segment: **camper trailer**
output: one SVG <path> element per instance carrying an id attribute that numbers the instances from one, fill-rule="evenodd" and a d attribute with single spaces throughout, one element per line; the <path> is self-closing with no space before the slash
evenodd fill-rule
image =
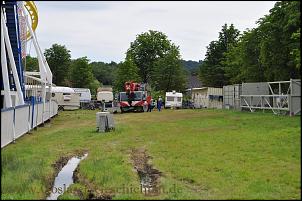
<path id="1" fill-rule="evenodd" d="M 51 89 L 51 100 L 55 100 L 58 104 L 58 110 L 70 110 L 79 109 L 80 105 L 80 95 L 79 93 L 75 93 L 74 89 L 73 89 L 69 87 L 56 86 L 52 86 Z M 42 96 L 42 86 L 38 85 L 27 85 L 25 86 L 26 92 L 26 99 L 30 99 L 29 98 L 30 95 L 35 93 L 37 97 L 37 101 L 42 101 L 38 98 Z M 46 99 L 49 99 L 50 95 L 48 91 L 49 91 L 49 87 L 47 85 L 46 87 Z"/>
<path id="2" fill-rule="evenodd" d="M 89 108 L 89 107 L 91 104 L 91 98 L 92 100 L 90 89 L 86 88 L 73 88 L 76 94 L 77 92 L 80 96 L 80 108 Z"/>
<path id="3" fill-rule="evenodd" d="M 101 91 L 97 93 L 97 101 L 100 102 L 104 101 L 105 102 L 112 102 L 113 100 L 113 93 L 109 91 Z"/>
<path id="4" fill-rule="evenodd" d="M 183 95 L 182 93 L 175 92 L 177 91 L 173 91 L 171 92 L 166 92 L 165 103 L 165 108 L 180 108 L 182 107 L 182 103 Z"/>
<path id="5" fill-rule="evenodd" d="M 91 94 L 90 89 L 86 88 L 73 88 L 75 92 L 75 93 L 79 93 L 80 95 L 80 103 L 89 103 L 91 100 Z"/>
<path id="6" fill-rule="evenodd" d="M 113 92 L 111 91 L 99 91 L 97 94 L 97 102 L 101 103 L 102 104 L 102 108 L 104 111 L 111 110 L 112 110 L 113 104 L 112 106 L 113 100 Z"/>
<path id="7" fill-rule="evenodd" d="M 56 100 L 59 106 L 59 110 L 72 110 L 79 109 L 80 105 L 80 94 L 75 92 L 75 90 L 69 87 L 63 87 L 55 86 L 57 87 L 52 87 L 52 100 Z"/>

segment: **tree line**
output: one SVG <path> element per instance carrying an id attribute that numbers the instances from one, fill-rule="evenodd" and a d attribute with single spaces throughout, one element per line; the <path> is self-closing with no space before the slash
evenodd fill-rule
<path id="1" fill-rule="evenodd" d="M 131 80 L 138 82 L 148 83 L 153 94 L 164 95 L 165 92 L 174 90 L 184 92 L 187 84 L 187 77 L 189 74 L 194 75 L 198 74 L 204 86 L 215 87 L 221 87 L 228 84 L 247 82 L 253 82 L 287 80 L 291 78 L 300 78 L 300 66 L 301 62 L 300 53 L 300 1 L 283 1 L 277 2 L 267 15 L 258 20 L 256 28 L 246 30 L 242 33 L 232 25 L 224 24 L 218 36 L 218 40 L 211 41 L 207 47 L 207 51 L 204 60 L 198 62 L 182 60 L 178 46 L 168 39 L 167 35 L 161 32 L 152 30 L 138 34 L 125 53 L 125 59 L 121 62 L 117 63 L 113 62 L 107 63 L 95 61 L 91 62 L 85 57 L 75 59 L 71 59 L 70 51 L 63 45 L 55 44 L 50 48 L 45 50 L 44 54 L 53 74 L 53 83 L 59 86 L 64 86 L 84 88 L 90 88 L 93 95 L 96 93 L 96 89 L 102 85 L 112 85 L 115 92 L 122 91 L 125 82 Z M 38 69 L 38 60 L 27 55 L 26 62 L 26 70 L 30 71 Z"/>
<path id="2" fill-rule="evenodd" d="M 63 45 L 53 44 L 51 48 L 45 50 L 44 53 L 46 59 L 53 74 L 53 83 L 59 86 L 66 86 L 80 88 L 90 88 L 93 95 L 96 93 L 96 89 L 102 85 L 112 85 L 115 92 L 122 91 L 125 82 L 131 80 L 138 82 L 148 83 L 154 93 L 163 95 L 166 91 L 184 91 L 186 86 L 186 75 L 192 71 L 192 68 L 186 71 L 182 62 L 178 46 L 171 42 L 164 33 L 150 30 L 150 31 L 137 35 L 136 39 L 131 43 L 129 48 L 126 53 L 126 57 L 123 62 L 117 63 L 113 62 L 109 63 L 99 62 L 91 62 L 85 57 L 75 59 L 71 59 L 70 51 Z M 26 56 L 26 71 L 38 70 L 38 63 L 37 58 Z"/>
<path id="3" fill-rule="evenodd" d="M 225 85 L 246 82 L 259 82 L 289 80 L 291 78 L 301 78 L 300 69 L 301 62 L 300 53 L 300 1 L 282 1 L 275 4 L 268 14 L 257 21 L 257 27 L 252 29 L 248 29 L 241 34 L 232 23 L 229 27 L 227 24 L 223 25 L 222 29 L 217 40 L 211 42 L 207 47 L 207 51 L 199 73 L 202 83 L 207 86 L 220 87 Z"/>
<path id="4" fill-rule="evenodd" d="M 163 95 L 165 91 L 170 91 L 174 90 L 179 91 L 184 91 L 186 86 L 186 72 L 181 62 L 179 47 L 170 41 L 164 33 L 152 30 L 137 35 L 135 41 L 131 42 L 130 47 L 127 51 L 125 61 L 121 63 L 118 67 L 115 80 L 114 81 L 114 88 L 117 92 L 123 89 L 123 83 L 129 79 L 138 82 L 148 83 L 154 93 Z"/>
<path id="5" fill-rule="evenodd" d="M 44 55 L 48 63 L 53 75 L 53 83 L 57 86 L 65 86 L 77 88 L 89 88 L 94 96 L 97 88 L 101 86 L 101 84 L 96 78 L 93 73 L 93 65 L 90 65 L 87 57 L 83 57 L 75 59 L 71 59 L 70 49 L 69 51 L 66 46 L 57 44 L 53 44 L 49 49 L 45 49 Z M 25 71 L 38 71 L 39 67 L 38 60 L 36 57 L 32 57 L 28 55 L 25 60 Z"/>

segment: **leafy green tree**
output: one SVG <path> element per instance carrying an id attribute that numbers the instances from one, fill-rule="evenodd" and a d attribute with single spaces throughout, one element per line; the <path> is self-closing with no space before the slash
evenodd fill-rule
<path id="1" fill-rule="evenodd" d="M 134 42 L 131 42 L 130 47 L 127 52 L 127 56 L 130 57 L 139 70 L 138 72 L 142 80 L 142 82 L 151 84 L 153 82 L 155 66 L 157 60 L 164 57 L 171 47 L 171 43 L 165 34 L 157 31 L 149 30 L 149 32 L 145 32 L 137 36 Z"/>
<path id="2" fill-rule="evenodd" d="M 164 57 L 158 59 L 155 63 L 155 77 L 154 75 L 155 90 L 159 90 L 165 92 L 174 90 L 179 91 L 184 91 L 184 90 L 186 86 L 186 73 L 181 62 L 179 50 L 179 48 L 174 45 L 172 45 L 170 49 L 165 55 Z"/>
<path id="3" fill-rule="evenodd" d="M 53 83 L 57 85 L 66 85 L 66 79 L 68 79 L 68 74 L 70 69 L 70 65 L 71 57 L 70 52 L 65 46 L 57 44 L 53 44 L 51 48 L 45 50 L 44 54 L 51 70 L 53 75 Z"/>
<path id="4" fill-rule="evenodd" d="M 212 41 L 207 48 L 206 58 L 205 59 L 203 63 L 200 67 L 200 78 L 204 86 L 212 86 L 212 87 L 216 86 L 220 86 L 223 84 L 224 80 L 224 72 L 222 66 L 220 65 L 220 61 L 221 61 L 223 57 L 223 53 L 218 42 L 219 41 Z"/>
<path id="5" fill-rule="evenodd" d="M 262 18 L 258 22 L 259 26 L 258 28 L 262 34 L 260 50 L 260 60 L 265 70 L 265 76 L 267 81 L 286 80 L 290 78 L 300 78 L 299 68 L 299 64 L 297 55 L 300 51 L 300 45 L 298 40 L 300 36 L 299 32 L 300 26 L 300 1 L 282 1 L 276 3 L 274 7 L 270 10 L 270 14 Z"/>
<path id="6" fill-rule="evenodd" d="M 27 55 L 25 59 L 25 70 L 28 71 L 39 71 L 39 67 L 38 60 L 36 57 L 32 57 L 28 55 Z"/>
<path id="7" fill-rule="evenodd" d="M 72 61 L 72 63 L 71 79 L 72 87 L 79 88 L 89 88 L 94 79 L 91 66 L 87 63 L 90 61 L 86 58 L 88 57 L 81 57 L 83 58 L 79 58 Z"/>
<path id="8" fill-rule="evenodd" d="M 236 83 L 249 82 L 260 82 L 265 81 L 264 68 L 259 59 L 260 53 L 260 44 L 261 36 L 258 29 L 254 29 L 252 30 L 248 30 L 244 32 L 242 36 L 239 40 L 237 44 L 231 47 L 225 54 L 225 58 L 222 63 L 224 66 L 225 72 L 225 76 L 229 79 L 232 84 Z"/>
<path id="9" fill-rule="evenodd" d="M 117 63 L 116 63 L 112 61 L 111 63 L 97 62 L 93 62 L 88 65 L 91 65 L 92 67 L 92 69 L 94 76 L 99 82 L 104 84 L 105 85 L 112 85 L 113 83 L 115 69 L 117 68 Z"/>
<path id="10" fill-rule="evenodd" d="M 97 93 L 97 89 L 103 85 L 98 81 L 98 80 L 94 78 L 90 83 L 89 86 L 90 92 L 91 90 L 91 95 L 95 96 Z"/>
<path id="11" fill-rule="evenodd" d="M 225 53 L 233 47 L 237 42 L 240 32 L 235 28 L 232 23 L 229 27 L 226 23 L 222 28 L 221 32 L 219 32 L 219 37 L 217 41 L 212 41 L 207 48 L 206 58 L 200 67 L 200 78 L 204 85 L 208 86 L 217 87 L 221 87 L 229 83 L 228 79 L 225 75 L 225 66 L 222 64 L 225 59 Z"/>
<path id="12" fill-rule="evenodd" d="M 293 33 L 291 38 L 293 41 L 293 48 L 291 52 L 290 53 L 292 57 L 290 58 L 292 59 L 295 66 L 298 70 L 300 70 L 301 64 L 301 59 L 300 42 L 300 29 L 299 27 L 298 31 L 297 31 Z"/>
<path id="13" fill-rule="evenodd" d="M 118 64 L 118 65 L 115 78 L 114 79 L 113 90 L 116 92 L 125 90 L 124 89 L 124 83 L 127 81 L 131 81 L 140 82 L 141 80 L 140 76 L 138 74 L 138 68 L 132 60 L 132 58 L 128 57 L 126 57 L 125 61 Z"/>
<path id="14" fill-rule="evenodd" d="M 224 54 L 225 58 L 223 64 L 225 67 L 225 73 L 232 83 L 250 82 L 269 81 L 288 80 L 291 78 L 300 78 L 300 74 L 299 72 L 301 63 L 300 50 L 300 2 L 293 2 L 286 1 L 282 2 L 277 2 L 274 7 L 270 10 L 270 14 L 262 18 L 257 22 L 259 26 L 251 30 L 245 31 L 240 38 L 238 43 Z"/>

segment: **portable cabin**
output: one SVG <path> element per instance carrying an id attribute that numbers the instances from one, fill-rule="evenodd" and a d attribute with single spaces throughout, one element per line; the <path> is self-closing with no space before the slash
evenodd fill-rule
<path id="1" fill-rule="evenodd" d="M 191 92 L 192 100 L 195 108 L 214 108 L 221 109 L 222 107 L 223 99 L 222 88 L 204 87 L 200 87 L 202 88 L 196 88 L 188 89 L 192 91 Z"/>
<path id="2" fill-rule="evenodd" d="M 175 92 L 177 91 L 174 91 L 170 92 L 166 92 L 165 103 L 165 108 L 181 108 L 182 106 L 183 94 L 181 93 Z"/>

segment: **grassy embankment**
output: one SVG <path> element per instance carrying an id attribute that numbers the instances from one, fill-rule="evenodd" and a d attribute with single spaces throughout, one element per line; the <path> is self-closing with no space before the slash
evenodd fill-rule
<path id="1" fill-rule="evenodd" d="M 54 178 L 54 170 L 51 165 L 62 156 L 72 154 L 76 151 L 87 150 L 90 155 L 79 164 L 79 177 L 99 189 L 103 190 L 121 187 L 136 188 L 140 185 L 138 175 L 133 169 L 130 153 L 132 148 L 145 148 L 152 159 L 152 166 L 164 174 L 160 179 L 160 187 L 166 191 L 157 196 L 146 196 L 139 192 L 135 193 L 117 193 L 112 199 L 250 199 L 299 199 L 301 191 L 301 170 L 300 117 L 277 116 L 270 114 L 239 112 L 220 110 L 182 110 L 145 113 L 114 114 L 116 125 L 116 131 L 104 134 L 96 133 L 95 122 L 95 111 L 80 111 L 62 112 L 49 123 L 30 134 L 18 139 L 16 143 L 3 148 L 1 154 L 2 161 L 1 190 L 1 199 L 40 199 L 45 198 L 51 182 Z M 72 185 L 61 198 L 70 199 L 80 198 L 72 192 L 80 189 L 85 194 L 87 185 L 80 183 Z M 168 189 L 172 190 L 167 194 Z"/>

